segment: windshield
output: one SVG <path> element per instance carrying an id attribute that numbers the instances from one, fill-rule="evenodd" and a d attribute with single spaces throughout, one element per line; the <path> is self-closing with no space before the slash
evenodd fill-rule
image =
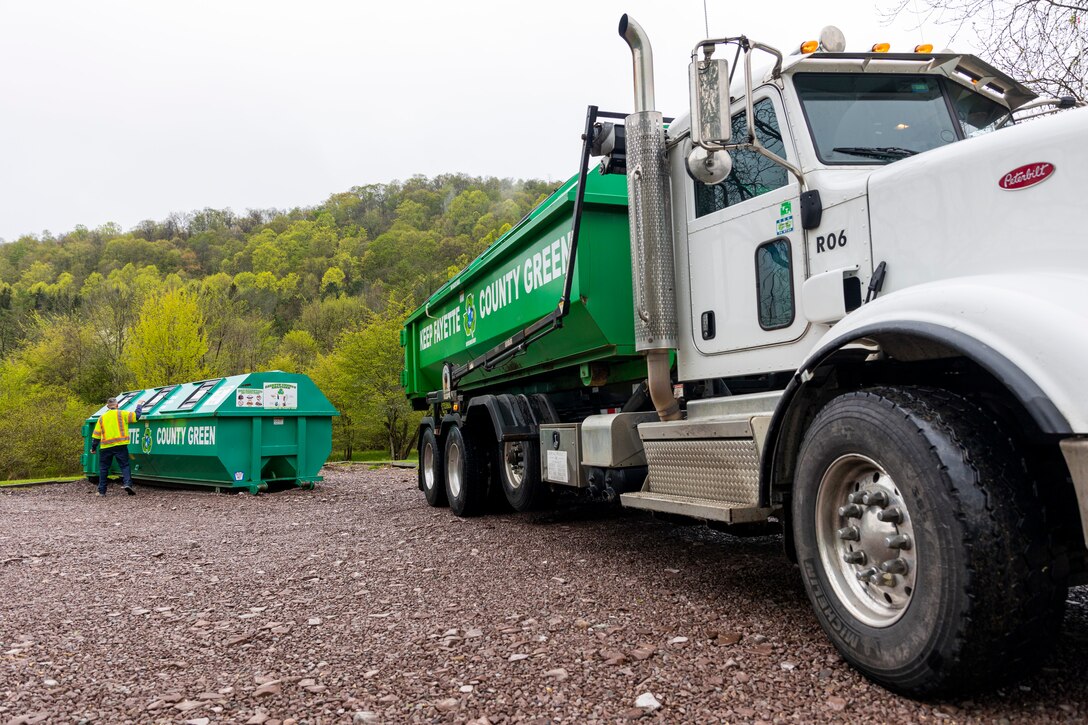
<path id="1" fill-rule="evenodd" d="M 830 164 L 882 164 L 936 148 L 985 130 L 992 130 L 1003 114 L 1000 106 L 966 89 L 955 89 L 947 99 L 941 79 L 928 75 L 834 74 L 799 74 L 793 78 L 821 161 Z M 949 108 L 952 102 L 960 121 L 953 118 Z"/>
<path id="2" fill-rule="evenodd" d="M 1011 124 L 1011 119 L 1006 120 L 1009 114 L 1008 110 L 999 104 L 985 97 L 966 88 L 949 83 L 949 92 L 956 115 L 964 134 L 968 138 L 994 131 L 1002 121 Z"/>

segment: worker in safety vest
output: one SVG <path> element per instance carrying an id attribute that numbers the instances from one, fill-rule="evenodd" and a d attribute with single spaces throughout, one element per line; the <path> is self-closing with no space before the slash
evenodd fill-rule
<path id="1" fill-rule="evenodd" d="M 112 397 L 107 400 L 107 410 L 98 420 L 92 435 L 91 452 L 99 451 L 99 473 L 98 496 L 105 496 L 107 487 L 107 474 L 115 457 L 122 472 L 123 487 L 127 494 L 136 495 L 132 485 L 128 451 L 129 437 L 129 424 L 137 421 L 142 416 L 142 405 L 137 405 L 135 412 L 118 410 L 118 400 Z"/>

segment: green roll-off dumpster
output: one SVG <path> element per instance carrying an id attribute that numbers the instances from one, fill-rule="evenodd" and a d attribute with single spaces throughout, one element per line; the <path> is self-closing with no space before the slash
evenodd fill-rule
<path id="1" fill-rule="evenodd" d="M 318 474 L 332 450 L 332 417 L 340 414 L 317 387 L 306 375 L 274 371 L 204 380 L 126 392 L 118 396 L 118 409 L 134 411 L 138 405 L 143 405 L 143 417 L 130 427 L 129 449 L 133 478 L 139 481 L 180 483 L 259 492 L 272 486 L 312 488 L 322 477 Z M 91 436 L 98 417 L 107 410 L 104 406 L 83 424 L 83 470 L 90 480 L 98 480 L 99 455 L 90 451 Z"/>

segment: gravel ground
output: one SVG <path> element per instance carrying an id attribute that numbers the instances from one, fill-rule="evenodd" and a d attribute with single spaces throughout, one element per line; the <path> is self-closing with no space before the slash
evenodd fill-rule
<path id="1" fill-rule="evenodd" d="M 738 539 L 695 527 L 680 527 L 617 508 L 570 507 L 543 515 L 498 514 L 467 521 L 426 505 L 411 470 L 327 467 L 326 482 L 313 492 L 291 491 L 257 497 L 141 487 L 132 499 L 114 487 L 103 501 L 84 483 L 0 491 L 0 722 L 217 723 L 572 722 L 659 721 L 673 723 L 748 722 L 1085 722 L 1088 710 L 1088 591 L 1073 589 L 1062 642 L 1041 673 L 1011 687 L 969 699 L 923 704 L 890 694 L 856 674 L 825 639 L 777 537 Z M 662 705 L 654 711 L 636 707 L 636 699 L 648 692 Z"/>

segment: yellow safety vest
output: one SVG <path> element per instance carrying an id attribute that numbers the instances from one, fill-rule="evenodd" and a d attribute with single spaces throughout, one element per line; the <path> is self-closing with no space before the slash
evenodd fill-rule
<path id="1" fill-rule="evenodd" d="M 129 440 L 128 423 L 136 423 L 136 414 L 131 411 L 124 411 L 119 410 L 107 410 L 98 420 L 91 438 L 99 440 L 101 448 L 105 448 L 128 444 Z"/>

